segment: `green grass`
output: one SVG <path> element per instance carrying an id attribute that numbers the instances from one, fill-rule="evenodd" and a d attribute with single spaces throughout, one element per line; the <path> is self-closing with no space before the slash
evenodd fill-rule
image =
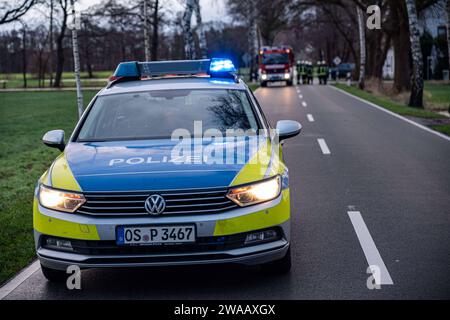
<path id="1" fill-rule="evenodd" d="M 419 118 L 434 119 L 444 119 L 447 117 L 427 110 L 409 107 L 392 101 L 387 98 L 378 97 L 366 91 L 361 90 L 353 86 L 349 86 L 342 84 L 333 84 L 337 87 L 341 89 L 354 95 L 376 104 L 389 110 L 400 115 L 406 116 L 410 116 Z"/>
<path id="2" fill-rule="evenodd" d="M 426 105 L 430 105 L 431 108 L 435 109 L 448 110 L 450 106 L 450 84 L 443 84 L 431 83 L 425 82 L 425 92 L 424 97 Z"/>
<path id="3" fill-rule="evenodd" d="M 76 97 L 74 92 L 15 92 L 13 93 L 0 93 L 0 134 L 2 138 L 0 145 L 0 281 L 1 284 L 34 259 L 35 255 L 33 244 L 32 213 L 33 192 L 36 181 L 48 167 L 59 151 L 44 146 L 40 140 L 46 131 L 54 129 L 64 129 L 68 137 L 75 125 L 77 120 Z M 91 91 L 84 92 L 85 106 L 95 93 Z"/>
<path id="4" fill-rule="evenodd" d="M 253 91 L 254 91 L 259 88 L 260 84 L 259 86 L 259 83 L 249 83 L 247 84 L 250 90 Z"/>
<path id="5" fill-rule="evenodd" d="M 450 136 L 450 124 L 444 124 L 440 125 L 430 125 L 429 127 L 433 129 L 434 130 L 447 135 Z"/>
<path id="6" fill-rule="evenodd" d="M 114 72 L 108 71 L 99 71 L 93 73 L 93 78 L 88 78 L 88 74 L 85 72 L 81 72 L 81 82 L 83 87 L 104 87 L 107 83 L 107 78 Z M 19 73 L 14 73 L 12 74 L 0 74 L 0 81 L 3 80 L 7 81 L 6 84 L 6 89 L 15 88 L 23 88 L 23 75 Z M 75 87 L 74 74 L 73 72 L 64 72 L 62 75 L 62 87 Z M 28 74 L 27 77 L 27 88 L 37 88 L 39 85 L 36 75 Z M 49 77 L 47 74 L 44 83 L 44 87 L 49 87 Z M 0 83 L 0 88 L 3 88 L 3 83 Z"/>

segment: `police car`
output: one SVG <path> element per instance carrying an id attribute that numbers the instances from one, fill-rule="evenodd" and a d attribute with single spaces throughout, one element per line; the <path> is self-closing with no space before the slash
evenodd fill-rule
<path id="1" fill-rule="evenodd" d="M 35 245 L 44 276 L 51 281 L 62 280 L 69 265 L 85 268 L 159 266 L 232 263 L 247 265 L 261 265 L 266 271 L 284 273 L 290 270 L 290 210 L 288 170 L 282 161 L 281 142 L 300 133 L 301 124 L 286 119 L 278 122 L 275 129 L 271 128 L 255 98 L 245 83 L 237 77 L 235 67 L 229 59 L 213 59 L 202 60 L 120 63 L 108 85 L 93 98 L 66 144 L 63 130 L 52 130 L 42 138 L 45 144 L 62 152 L 38 181 L 35 192 L 33 214 Z"/>

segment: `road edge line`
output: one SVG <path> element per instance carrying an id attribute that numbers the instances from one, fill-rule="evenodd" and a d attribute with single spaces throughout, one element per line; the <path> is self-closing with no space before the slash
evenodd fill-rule
<path id="1" fill-rule="evenodd" d="M 40 269 L 40 265 L 38 260 L 35 260 L 29 265 L 23 269 L 12 278 L 8 281 L 2 286 L 0 288 L 0 300 L 2 300 L 6 297 L 20 285 L 25 281 L 37 271 Z"/>
<path id="2" fill-rule="evenodd" d="M 405 121 L 415 126 L 435 135 L 445 139 L 445 140 L 450 141 L 450 137 L 429 128 L 412 120 L 406 118 L 376 104 L 359 97 L 345 91 L 332 85 L 328 85 L 328 87 L 332 88 L 332 89 L 342 93 L 362 102 L 366 104 L 391 115 L 397 118 Z"/>

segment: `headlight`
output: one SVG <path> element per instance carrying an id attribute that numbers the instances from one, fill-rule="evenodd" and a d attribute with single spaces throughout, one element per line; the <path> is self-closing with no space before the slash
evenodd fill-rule
<path id="1" fill-rule="evenodd" d="M 261 80 L 266 80 L 267 79 L 267 75 L 266 74 L 262 74 L 261 78 L 263 79 Z"/>
<path id="2" fill-rule="evenodd" d="M 236 203 L 241 206 L 246 206 L 255 204 L 267 201 L 274 199 L 279 196 L 281 189 L 281 183 L 280 176 L 277 175 L 276 177 L 265 180 L 261 182 L 254 183 L 250 185 L 242 186 L 234 188 L 229 190 L 227 197 Z"/>
<path id="3" fill-rule="evenodd" d="M 284 78 L 286 79 L 290 79 L 290 73 L 285 73 Z"/>
<path id="4" fill-rule="evenodd" d="M 69 212 L 73 212 L 78 209 L 81 205 L 85 203 L 86 201 L 83 195 L 78 193 L 73 193 L 61 190 L 52 189 L 41 185 L 39 192 L 39 201 L 41 205 L 47 208 L 62 211 Z"/>

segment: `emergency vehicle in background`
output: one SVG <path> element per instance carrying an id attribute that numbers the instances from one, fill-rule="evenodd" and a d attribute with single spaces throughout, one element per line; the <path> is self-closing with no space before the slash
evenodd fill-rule
<path id="1" fill-rule="evenodd" d="M 283 45 L 284 46 L 271 47 L 265 46 L 260 49 L 258 55 L 258 76 L 261 86 L 264 87 L 270 82 L 285 81 L 287 86 L 291 86 L 293 84 L 295 63 L 294 55 L 292 47 Z"/>

